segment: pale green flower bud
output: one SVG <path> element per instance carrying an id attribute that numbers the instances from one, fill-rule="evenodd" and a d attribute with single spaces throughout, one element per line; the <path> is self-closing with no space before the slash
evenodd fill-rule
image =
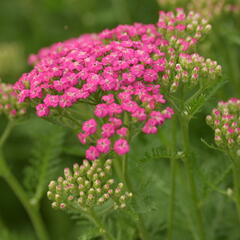
<path id="1" fill-rule="evenodd" d="M 51 206 L 53 207 L 51 208 L 58 208 L 58 206 L 59 206 L 57 202 L 53 202 Z"/>
<path id="2" fill-rule="evenodd" d="M 48 191 L 47 194 L 48 199 L 50 200 L 54 200 L 54 196 L 52 192 L 50 191 Z"/>
<path id="3" fill-rule="evenodd" d="M 126 205 L 126 201 L 128 197 L 128 193 L 124 189 L 124 184 L 122 183 L 115 184 L 115 181 L 111 177 L 112 160 L 108 159 L 105 163 L 101 163 L 101 161 L 87 162 L 89 161 L 84 160 L 82 165 L 75 164 L 73 167 L 73 174 L 67 167 L 64 171 L 64 178 L 60 177 L 58 179 L 58 185 L 55 181 L 51 181 L 49 185 L 49 190 L 47 194 L 49 199 L 54 202 L 52 204 L 54 208 L 66 209 L 70 208 L 74 209 L 78 208 L 84 211 L 90 208 L 92 208 L 96 205 L 103 204 L 110 199 L 112 199 L 112 204 L 121 206 Z M 120 201 L 122 203 L 119 205 Z"/>

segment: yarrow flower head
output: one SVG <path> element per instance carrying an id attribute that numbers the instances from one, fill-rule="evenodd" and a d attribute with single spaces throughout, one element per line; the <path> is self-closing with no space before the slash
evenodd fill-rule
<path id="1" fill-rule="evenodd" d="M 133 125 L 135 129 L 140 129 L 146 134 L 155 134 L 160 126 L 174 114 L 173 109 L 164 106 L 166 101 L 162 92 L 175 92 L 181 84 L 192 86 L 203 84 L 201 80 L 212 82 L 222 69 L 216 62 L 209 59 L 205 59 L 196 53 L 192 53 L 192 48 L 202 36 L 210 30 L 211 26 L 197 14 L 190 12 L 187 16 L 182 9 L 177 9 L 176 13 L 160 11 L 159 21 L 155 24 L 147 24 L 136 23 L 132 25 L 121 25 L 111 30 L 105 30 L 98 34 L 86 35 L 60 43 L 55 44 L 49 48 L 44 48 L 36 55 L 32 55 L 30 60 L 35 66 L 31 72 L 23 75 L 15 85 L 18 96 L 20 102 L 31 101 L 36 108 L 37 116 L 42 117 L 56 117 L 62 121 L 71 121 L 71 126 L 78 129 L 78 138 L 82 144 L 93 144 L 86 150 L 86 156 L 89 160 L 93 160 L 113 151 L 118 154 L 126 154 L 129 150 L 129 141 Z M 85 120 L 82 114 L 86 111 L 82 104 L 93 105 L 90 120 Z"/>
<path id="2" fill-rule="evenodd" d="M 92 208 L 103 205 L 104 203 L 109 202 L 113 205 L 114 209 L 125 208 L 127 205 L 128 200 L 132 197 L 132 193 L 126 191 L 126 188 L 123 183 L 116 183 L 114 179 L 111 178 L 112 166 L 112 160 L 108 159 L 105 163 L 100 163 L 102 161 L 96 160 L 92 163 L 86 160 L 79 166 L 78 164 L 74 164 L 73 171 L 67 168 L 64 171 L 64 177 L 60 177 L 55 181 L 51 181 L 49 185 L 49 190 L 47 194 L 48 198 L 52 201 L 52 207 L 60 209 L 72 209 L 70 210 L 78 209 L 84 211 L 86 211 Z"/>
<path id="3" fill-rule="evenodd" d="M 25 114 L 26 112 L 25 104 L 21 103 L 18 102 L 17 97 L 12 84 L 0 83 L 0 113 L 4 113 L 7 117 L 11 119 L 19 117 Z"/>
<path id="4" fill-rule="evenodd" d="M 232 98 L 227 101 L 226 102 L 222 101 L 219 102 L 217 108 L 216 108 L 212 110 L 212 114 L 207 116 L 206 119 L 208 125 L 212 127 L 215 132 L 215 141 L 217 145 L 223 148 L 228 149 L 235 149 L 236 151 L 240 149 L 240 99 L 234 98 Z"/>
<path id="5" fill-rule="evenodd" d="M 180 6 L 186 8 L 190 10 L 193 10 L 199 13 L 206 18 L 212 20 L 216 19 L 217 17 L 222 15 L 225 13 L 232 13 L 239 14 L 240 10 L 239 4 L 235 3 L 233 5 L 232 1 L 226 0 L 197 0 L 199 1 L 193 0 L 188 1 L 184 0 L 158 0 L 158 2 L 161 7 L 165 7 Z"/>
<path id="6" fill-rule="evenodd" d="M 172 12 L 167 12 L 167 13 L 160 11 L 160 17 L 157 24 L 160 33 L 168 35 L 168 46 L 165 58 L 166 62 L 165 66 L 165 70 L 161 80 L 162 86 L 166 88 L 168 92 L 173 93 L 177 91 L 180 85 L 188 88 L 192 88 L 198 86 L 207 86 L 214 83 L 213 82 L 221 73 L 221 66 L 217 64 L 217 62 L 210 59 L 206 59 L 193 51 L 193 46 L 197 44 L 198 40 L 207 34 L 210 30 L 211 26 L 206 19 L 202 18 L 200 14 L 191 11 L 186 15 L 182 9 L 177 9 L 176 15 Z"/>

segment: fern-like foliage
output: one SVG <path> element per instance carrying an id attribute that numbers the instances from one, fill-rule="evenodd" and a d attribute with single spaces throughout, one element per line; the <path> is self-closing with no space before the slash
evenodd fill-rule
<path id="1" fill-rule="evenodd" d="M 186 101 L 185 109 L 190 117 L 190 119 L 196 115 L 202 108 L 214 95 L 218 90 L 226 84 L 226 82 L 225 80 L 221 80 L 215 85 L 210 88 L 205 89 L 203 88 L 200 89 L 192 96 Z"/>
<path id="2" fill-rule="evenodd" d="M 58 128 L 53 128 L 47 133 L 43 133 L 33 138 L 32 158 L 30 160 L 30 165 L 25 168 L 25 175 L 24 184 L 30 195 L 32 205 L 33 204 L 37 204 L 40 200 L 45 192 L 47 185 L 49 181 L 53 176 L 57 168 L 60 159 L 60 155 L 62 151 L 63 142 L 64 138 L 64 131 Z"/>

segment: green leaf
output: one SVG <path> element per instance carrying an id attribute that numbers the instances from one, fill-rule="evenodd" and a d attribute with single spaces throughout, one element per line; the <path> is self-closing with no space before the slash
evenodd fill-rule
<path id="1" fill-rule="evenodd" d="M 198 113 L 205 104 L 207 102 L 212 98 L 217 91 L 227 83 L 227 81 L 223 80 L 222 80 L 217 83 L 218 84 L 213 85 L 209 88 L 200 89 L 199 91 L 198 91 L 187 100 L 186 103 L 185 108 L 190 118 L 190 119 Z"/>
<path id="2" fill-rule="evenodd" d="M 36 204 L 39 202 L 43 195 L 46 190 L 47 185 L 49 181 L 53 176 L 57 166 L 59 162 L 59 157 L 62 151 L 63 142 L 64 138 L 64 131 L 58 128 L 53 128 L 47 133 L 49 134 L 44 133 L 35 137 L 33 141 L 34 145 L 32 149 L 32 157 L 30 160 L 30 164 L 25 170 L 25 176 L 24 183 L 31 196 L 31 203 Z"/>

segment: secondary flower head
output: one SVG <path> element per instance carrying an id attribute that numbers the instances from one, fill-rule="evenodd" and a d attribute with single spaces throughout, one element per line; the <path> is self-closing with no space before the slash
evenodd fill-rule
<path id="1" fill-rule="evenodd" d="M 208 124 L 212 127 L 215 132 L 215 141 L 217 145 L 223 148 L 233 149 L 238 150 L 240 149 L 240 99 L 234 98 L 232 98 L 227 101 L 226 102 L 222 101 L 219 102 L 217 108 L 213 109 L 211 115 L 208 115 L 206 119 Z"/>
<path id="2" fill-rule="evenodd" d="M 213 20 L 222 15 L 225 13 L 231 13 L 239 14 L 240 10 L 239 4 L 235 3 L 234 5 L 231 0 L 197 0 L 199 1 L 193 0 L 188 0 L 190 1 L 182 0 L 158 0 L 158 2 L 161 7 L 165 7 L 180 6 L 185 8 L 186 9 L 193 10 L 200 13 L 203 16 L 208 19 Z"/>
<path id="3" fill-rule="evenodd" d="M 207 86 L 213 84 L 214 80 L 221 74 L 221 66 L 217 64 L 217 62 L 210 59 L 206 59 L 193 51 L 193 46 L 197 44 L 199 39 L 200 39 L 208 33 L 211 27 L 206 19 L 202 18 L 200 14 L 195 13 L 191 11 L 187 14 L 181 9 L 177 9 L 176 14 L 172 12 L 167 12 L 160 11 L 160 17 L 157 24 L 159 32 L 168 36 L 167 48 L 165 56 L 165 70 L 162 76 L 161 82 L 163 87 L 169 92 L 172 93 L 176 92 L 181 85 L 187 88 L 193 88 L 197 86 Z"/>
<path id="4" fill-rule="evenodd" d="M 49 190 L 47 194 L 48 198 L 52 201 L 52 207 L 60 209 L 68 209 L 72 210 L 76 209 L 86 211 L 92 208 L 103 205 L 104 203 L 109 202 L 112 204 L 115 209 L 120 208 L 126 208 L 128 199 L 132 197 L 132 193 L 126 191 L 125 187 L 123 183 L 116 183 L 114 179 L 111 178 L 112 166 L 112 160 L 108 159 L 105 163 L 101 163 L 98 159 L 91 163 L 85 159 L 80 166 L 78 164 L 74 164 L 73 171 L 67 168 L 64 171 L 64 177 L 60 177 L 55 181 L 51 181 L 49 185 Z"/>
<path id="5" fill-rule="evenodd" d="M 26 112 L 25 104 L 19 103 L 17 99 L 17 97 L 12 84 L 0 83 L 0 113 L 4 113 L 8 118 L 14 118 L 19 117 L 25 114 Z"/>

